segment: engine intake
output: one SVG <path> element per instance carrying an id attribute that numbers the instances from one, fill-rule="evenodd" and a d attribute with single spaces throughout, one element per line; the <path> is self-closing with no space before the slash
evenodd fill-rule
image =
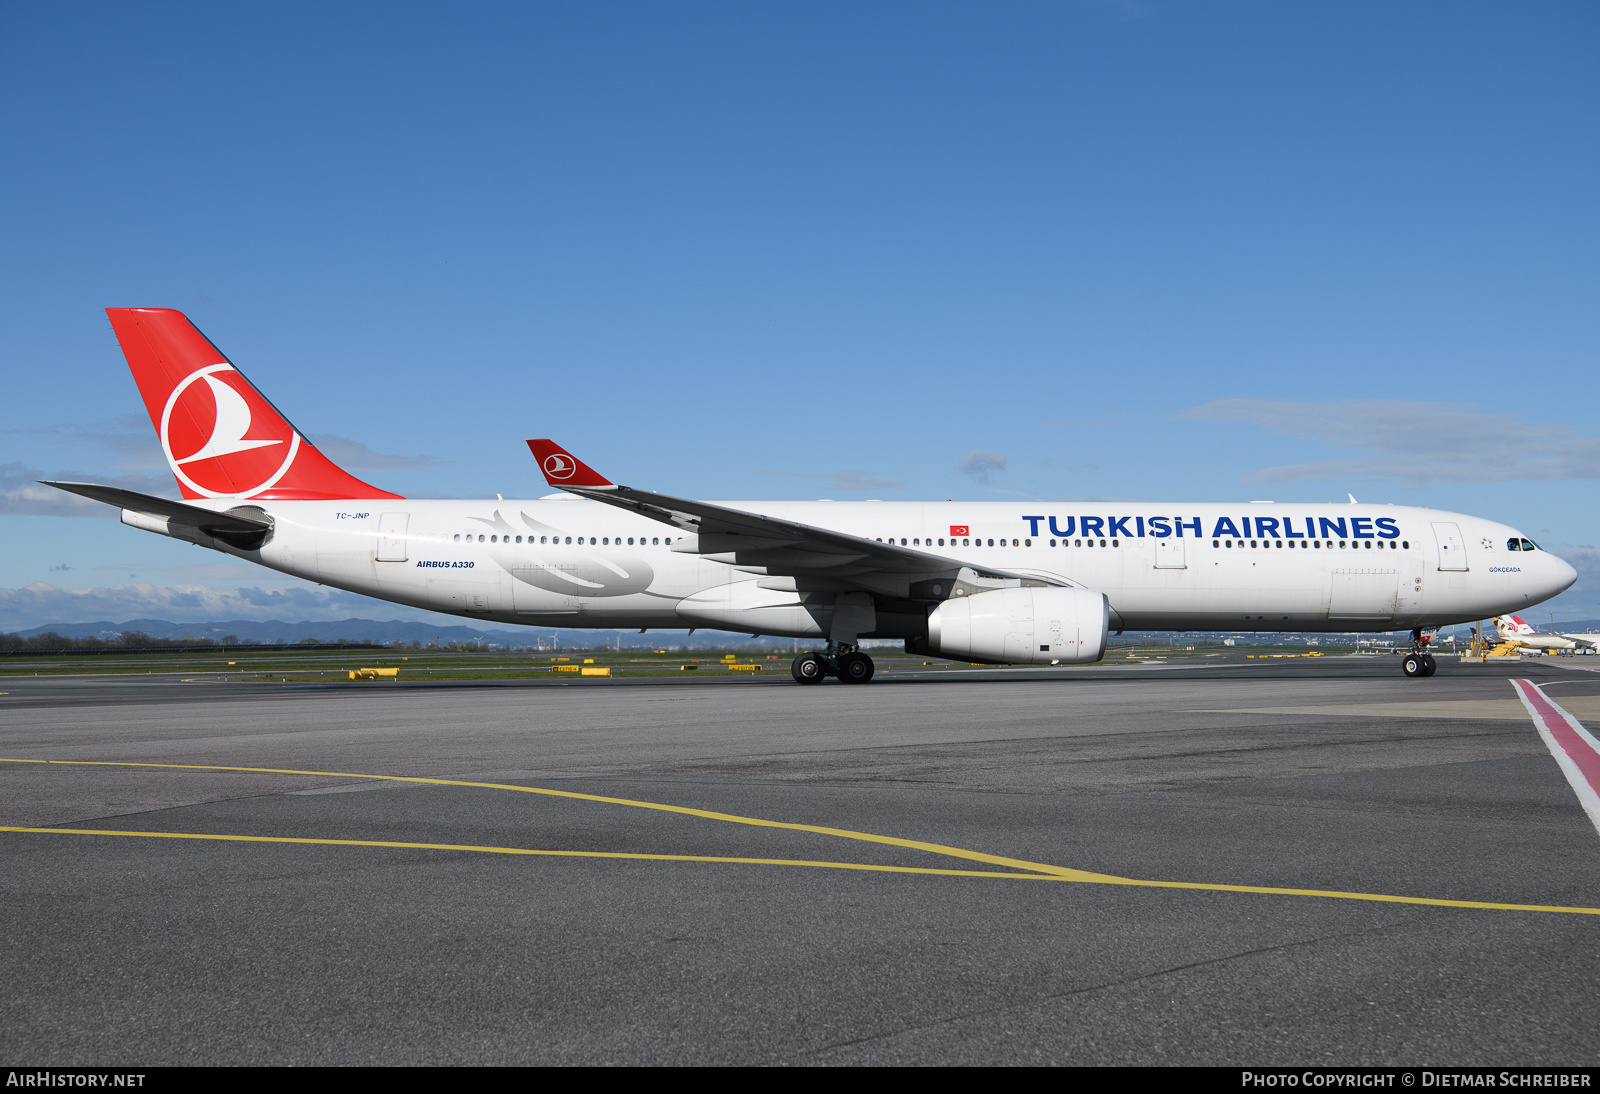
<path id="1" fill-rule="evenodd" d="M 997 589 L 944 601 L 928 617 L 927 652 L 954 659 L 1014 664 L 1091 663 L 1103 659 L 1109 628 L 1109 604 L 1105 594 L 1077 588 L 1046 587 Z"/>

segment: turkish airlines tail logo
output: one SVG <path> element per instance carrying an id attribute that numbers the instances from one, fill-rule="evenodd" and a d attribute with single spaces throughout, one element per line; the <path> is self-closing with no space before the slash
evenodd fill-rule
<path id="1" fill-rule="evenodd" d="M 213 369 L 234 371 L 230 365 L 217 365 L 194 374 L 191 377 L 203 379 L 213 398 L 215 412 L 211 435 L 202 448 L 193 454 L 174 461 L 179 465 L 206 458 L 226 455 L 284 443 L 281 439 L 246 440 L 245 436 L 252 424 L 252 412 L 244 397 L 234 388 L 210 375 Z M 174 391 L 174 400 L 181 392 L 181 384 L 180 391 Z M 170 446 L 164 444 L 171 458 Z"/>
<path id="2" fill-rule="evenodd" d="M 229 498 L 271 500 L 319 500 L 399 497 L 364 483 L 340 469 L 308 442 L 180 312 L 164 309 L 106 309 L 184 498 Z"/>

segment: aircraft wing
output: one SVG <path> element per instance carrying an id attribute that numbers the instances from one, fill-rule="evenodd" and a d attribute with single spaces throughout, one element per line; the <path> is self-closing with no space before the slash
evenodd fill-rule
<path id="1" fill-rule="evenodd" d="M 673 550 L 696 554 L 754 574 L 792 578 L 798 591 L 858 589 L 914 599 L 942 599 L 961 581 L 975 588 L 1051 584 L 1038 577 L 936 555 L 900 545 L 867 539 L 784 519 L 611 483 L 547 438 L 527 441 L 550 485 L 583 497 L 623 508 L 680 529 L 693 537 L 673 544 Z M 947 586 L 935 592 L 930 583 L 937 581 Z"/>
<path id="2" fill-rule="evenodd" d="M 273 527 L 272 521 L 264 516 L 260 519 L 234 512 L 218 512 L 181 502 L 108 486 L 86 483 L 39 480 L 43 484 L 124 509 L 165 518 L 178 524 L 193 526 L 207 532 L 254 533 L 266 531 Z"/>

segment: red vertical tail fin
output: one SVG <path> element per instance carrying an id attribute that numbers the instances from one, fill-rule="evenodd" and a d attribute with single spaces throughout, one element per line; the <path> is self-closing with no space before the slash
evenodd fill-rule
<path id="1" fill-rule="evenodd" d="M 354 478 L 321 453 L 178 311 L 167 309 L 117 309 L 105 309 L 184 498 L 229 498 L 267 500 L 379 499 L 400 497 Z"/>

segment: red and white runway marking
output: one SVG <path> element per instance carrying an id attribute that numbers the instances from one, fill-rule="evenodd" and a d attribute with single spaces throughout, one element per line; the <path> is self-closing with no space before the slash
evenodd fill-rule
<path id="1" fill-rule="evenodd" d="M 1512 683 L 1530 714 L 1541 737 L 1556 760 L 1592 822 L 1600 831 L 1600 742 L 1565 710 L 1553 702 L 1528 679 L 1513 679 Z"/>

